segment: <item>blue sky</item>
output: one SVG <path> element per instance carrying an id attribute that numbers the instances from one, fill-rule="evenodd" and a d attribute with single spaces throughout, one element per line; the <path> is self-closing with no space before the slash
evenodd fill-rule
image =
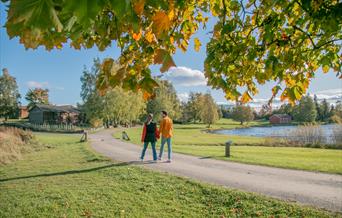
<path id="1" fill-rule="evenodd" d="M 66 45 L 60 50 L 46 51 L 43 47 L 36 50 L 25 50 L 24 46 L 19 43 L 19 39 L 15 38 L 10 40 L 4 27 L 7 15 L 4 4 L 0 2 L 0 68 L 7 68 L 12 76 L 16 77 L 21 95 L 24 96 L 29 88 L 38 87 L 48 88 L 50 91 L 50 101 L 55 104 L 75 104 L 81 100 L 79 95 L 81 86 L 80 79 L 84 66 L 91 67 L 93 59 L 97 57 L 101 59 L 108 57 L 118 58 L 119 54 L 119 49 L 117 49 L 114 42 L 112 46 L 103 52 L 98 51 L 97 47 L 86 50 L 75 50 Z M 209 40 L 209 32 L 212 28 L 215 21 L 210 19 L 206 30 L 201 30 L 193 37 L 197 37 L 202 41 L 202 46 L 199 52 L 195 52 L 193 48 L 193 41 L 190 42 L 189 50 L 185 53 L 178 50 L 174 57 L 177 67 L 166 74 L 166 78 L 173 83 L 180 98 L 185 99 L 187 95 L 190 91 L 211 92 L 217 102 L 226 102 L 222 91 L 212 89 L 205 85 L 205 80 L 202 73 L 204 60 L 206 55 L 205 50 L 205 45 Z M 342 96 L 342 80 L 337 79 L 333 72 L 324 75 L 320 71 L 312 81 L 309 92 L 319 94 L 323 97 Z M 269 83 L 263 86 L 259 86 L 260 92 L 255 98 L 256 103 L 270 97 L 271 93 L 272 83 Z M 159 73 L 159 68 L 155 66 L 151 68 L 155 75 Z M 21 103 L 26 104 L 24 97 Z"/>

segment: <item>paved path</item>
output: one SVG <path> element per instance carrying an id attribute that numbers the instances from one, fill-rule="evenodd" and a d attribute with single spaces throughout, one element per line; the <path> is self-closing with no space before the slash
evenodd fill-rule
<path id="1" fill-rule="evenodd" d="M 174 153 L 173 157 L 174 161 L 172 163 L 160 162 L 156 163 L 144 162 L 143 166 L 151 169 L 170 173 L 206 182 L 247 191 L 254 192 L 286 200 L 294 201 L 334 211 L 338 211 L 342 212 L 342 175 L 337 175 L 276 168 L 245 164 L 202 158 L 193 156 Z M 141 152 L 141 148 L 134 144 L 123 142 L 112 137 L 113 130 L 106 130 L 89 135 L 92 147 L 98 152 L 114 160 L 135 163 L 139 163 L 137 161 Z M 151 159 L 151 151 L 150 147 L 146 156 L 147 161 Z"/>

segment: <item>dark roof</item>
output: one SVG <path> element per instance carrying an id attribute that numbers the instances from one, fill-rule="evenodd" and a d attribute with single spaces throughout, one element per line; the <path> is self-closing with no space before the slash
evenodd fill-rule
<path id="1" fill-rule="evenodd" d="M 63 105 L 59 106 L 55 105 L 51 105 L 37 104 L 31 110 L 35 108 L 38 108 L 43 111 L 60 112 L 66 112 L 71 113 L 71 112 L 75 113 L 79 113 L 80 111 L 75 107 L 71 105 Z"/>
<path id="2" fill-rule="evenodd" d="M 281 118 L 291 118 L 291 116 L 287 114 L 274 114 L 270 117 L 275 116 Z"/>

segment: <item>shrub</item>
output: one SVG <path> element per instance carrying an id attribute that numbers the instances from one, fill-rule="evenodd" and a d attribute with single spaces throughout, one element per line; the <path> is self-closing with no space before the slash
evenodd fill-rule
<path id="1" fill-rule="evenodd" d="M 342 124 L 342 118 L 337 115 L 334 115 L 329 118 L 329 122 L 332 123 Z"/>
<path id="2" fill-rule="evenodd" d="M 90 124 L 93 128 L 97 128 L 103 126 L 103 121 L 100 119 L 93 118 L 93 120 L 92 118 L 89 122 Z"/>

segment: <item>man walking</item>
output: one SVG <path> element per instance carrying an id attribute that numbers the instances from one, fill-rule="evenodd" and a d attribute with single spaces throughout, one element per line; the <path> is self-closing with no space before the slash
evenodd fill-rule
<path id="1" fill-rule="evenodd" d="M 171 162 L 172 149 L 171 142 L 172 132 L 173 128 L 173 124 L 172 120 L 168 117 L 168 115 L 166 111 L 162 111 L 162 119 L 160 123 L 160 133 L 162 137 L 161 142 L 159 157 L 158 159 L 161 160 L 163 153 L 165 143 L 167 143 L 168 147 L 168 161 L 166 162 Z"/>

